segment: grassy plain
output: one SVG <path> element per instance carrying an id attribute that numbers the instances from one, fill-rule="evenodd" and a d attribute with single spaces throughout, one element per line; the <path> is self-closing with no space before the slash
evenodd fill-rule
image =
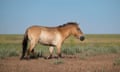
<path id="1" fill-rule="evenodd" d="M 96 35 L 94 34 L 89 34 L 84 37 L 86 37 L 85 41 L 82 42 L 78 40 L 74 37 L 72 36 L 70 37 L 66 40 L 65 41 L 62 47 L 62 52 L 63 54 L 72 55 L 78 54 L 83 57 L 86 56 L 93 56 L 101 54 L 117 53 L 120 53 L 120 35 L 118 34 L 114 35 L 116 34 L 99 34 L 101 35 L 97 34 Z M 10 35 L 11 34 L 7 35 L 0 35 L 0 58 L 3 58 L 11 56 L 19 56 L 21 55 L 22 45 L 21 47 L 23 36 L 24 35 L 12 35 L 14 34 Z M 36 52 L 39 52 L 45 54 L 49 54 L 48 48 L 49 47 L 45 46 L 38 44 L 35 49 Z M 55 51 L 56 53 L 56 50 Z"/>
<path id="2" fill-rule="evenodd" d="M 89 34 L 84 37 L 86 37 L 85 41 L 81 42 L 82 41 L 78 40 L 72 36 L 70 37 L 66 40 L 65 41 L 62 47 L 62 53 L 64 57 L 65 58 L 59 59 L 54 59 L 46 60 L 42 58 L 35 59 L 26 61 L 26 60 L 21 61 L 20 59 L 19 61 L 20 55 L 21 57 L 22 43 L 23 35 L 12 35 L 8 34 L 10 35 L 0 35 L 0 72 L 10 72 L 8 71 L 15 72 L 53 72 L 120 72 L 120 34 L 91 34 L 91 35 Z M 35 47 L 35 51 L 45 56 L 49 55 L 48 46 L 44 46 L 39 44 Z M 56 54 L 56 50 L 55 48 L 54 55 Z"/>

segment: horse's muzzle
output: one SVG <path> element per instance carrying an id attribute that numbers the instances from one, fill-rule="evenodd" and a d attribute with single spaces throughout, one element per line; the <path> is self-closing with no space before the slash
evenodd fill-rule
<path id="1" fill-rule="evenodd" d="M 82 41 L 86 38 L 84 36 L 80 36 L 80 40 Z"/>

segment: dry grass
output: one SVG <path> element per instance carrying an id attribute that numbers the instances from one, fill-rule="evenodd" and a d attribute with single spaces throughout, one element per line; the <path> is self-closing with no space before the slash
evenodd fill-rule
<path id="1" fill-rule="evenodd" d="M 40 71 L 41 72 L 67 72 L 65 71 L 72 72 L 120 72 L 120 35 L 86 35 L 86 40 L 82 42 L 76 39 L 72 36 L 65 41 L 62 47 L 62 52 L 65 57 L 66 58 L 60 59 L 52 59 L 48 60 L 42 59 L 36 59 L 25 61 L 24 60 L 22 61 L 19 60 L 19 56 L 21 55 L 21 44 L 23 36 L 24 35 L 0 35 L 0 72 L 10 72 L 8 71 L 17 72 L 36 72 Z M 43 56 L 47 56 L 49 54 L 48 47 L 48 46 L 37 45 L 35 49 L 35 50 L 38 53 Z M 56 51 L 53 52 L 56 54 Z M 14 57 L 11 57 L 12 56 Z M 16 56 L 18 57 L 15 57 Z"/>
<path id="2" fill-rule="evenodd" d="M 82 42 L 78 40 L 72 36 L 66 40 L 65 41 L 62 47 L 62 53 L 69 55 L 72 55 L 79 54 L 83 56 L 93 56 L 101 54 L 117 53 L 120 53 L 120 35 L 111 35 L 107 34 L 109 35 L 105 34 L 107 35 L 88 35 L 84 36 L 86 37 L 85 41 Z M 22 48 L 21 44 L 23 37 L 23 35 L 0 35 L 0 58 L 11 56 L 16 56 L 21 55 L 21 49 L 22 51 L 21 46 Z M 47 46 L 43 46 L 38 44 L 35 49 L 38 52 L 43 54 L 41 55 L 45 55 L 49 54 L 48 48 Z M 56 54 L 56 51 L 55 52 Z"/>

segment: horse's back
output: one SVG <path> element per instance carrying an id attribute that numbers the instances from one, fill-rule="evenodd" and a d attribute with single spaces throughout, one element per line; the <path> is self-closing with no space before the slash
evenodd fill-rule
<path id="1" fill-rule="evenodd" d="M 36 26 L 31 26 L 27 28 L 26 33 L 27 31 L 27 34 L 31 36 L 32 35 L 37 35 L 35 36 L 39 35 L 44 32 L 47 34 L 53 35 L 60 32 L 58 30 L 56 27 L 48 27 L 40 26 L 34 25 Z"/>
<path id="2" fill-rule="evenodd" d="M 50 45 L 48 44 L 52 45 L 56 45 L 58 42 L 59 41 L 61 40 L 61 36 L 59 30 L 57 28 L 53 27 L 48 27 L 36 26 L 32 26 L 27 29 L 28 38 L 31 40 L 35 39 L 36 40 L 43 44 Z"/>

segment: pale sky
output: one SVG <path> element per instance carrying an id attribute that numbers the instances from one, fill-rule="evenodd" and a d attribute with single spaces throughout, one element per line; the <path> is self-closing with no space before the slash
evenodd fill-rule
<path id="1" fill-rule="evenodd" d="M 23 34 L 26 28 L 32 25 L 51 26 L 56 26 L 61 25 L 68 22 L 76 22 L 80 24 L 80 27 L 85 34 L 120 34 L 120 0 L 0 0 L 0 34 Z"/>

